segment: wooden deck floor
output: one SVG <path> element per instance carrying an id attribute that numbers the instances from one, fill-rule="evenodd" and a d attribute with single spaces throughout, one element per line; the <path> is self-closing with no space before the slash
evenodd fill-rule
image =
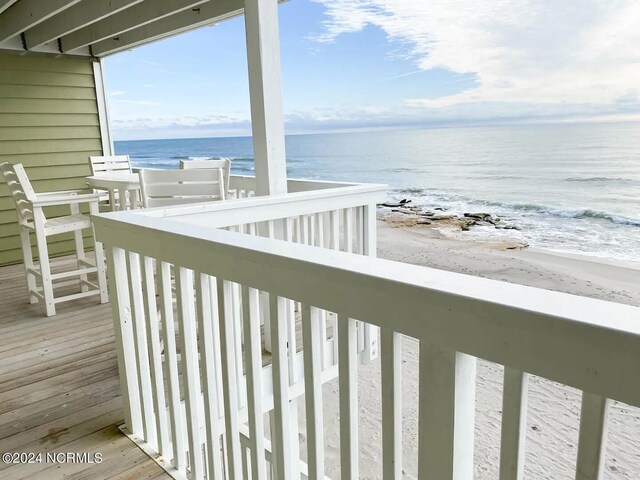
<path id="1" fill-rule="evenodd" d="M 22 465 L 9 465 L 0 461 L 0 479 L 150 479 L 170 477 L 115 427 L 123 421 L 114 343 L 110 305 L 99 305 L 95 297 L 57 305 L 59 314 L 50 318 L 45 317 L 41 306 L 28 304 L 23 266 L 0 267 L 0 454 L 7 452 L 42 453 L 41 463 Z M 102 454 L 102 463 L 47 463 L 46 452 Z"/>

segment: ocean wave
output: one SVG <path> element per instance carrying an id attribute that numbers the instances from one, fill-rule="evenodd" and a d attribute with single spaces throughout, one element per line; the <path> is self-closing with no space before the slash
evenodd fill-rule
<path id="1" fill-rule="evenodd" d="M 422 195 L 430 193 L 429 189 L 413 187 L 408 187 L 406 188 L 405 188 L 393 190 L 391 191 L 402 194 L 418 194 Z"/>
<path id="2" fill-rule="evenodd" d="M 463 195 L 448 194 L 422 188 L 404 188 L 391 191 L 396 194 L 423 197 L 433 203 L 450 207 L 454 203 L 465 209 L 485 208 L 502 209 L 516 213 L 532 213 L 570 219 L 586 219 L 606 221 L 615 224 L 636 227 L 640 227 L 640 219 L 627 217 L 607 212 L 590 209 L 563 209 L 540 204 L 516 203 L 482 200 L 467 197 Z"/>
<path id="3" fill-rule="evenodd" d="M 635 219 L 600 211 L 590 209 L 568 210 L 552 208 L 541 205 L 521 204 L 504 204 L 504 206 L 510 206 L 516 210 L 531 211 L 538 213 L 551 215 L 563 218 L 582 219 L 595 219 L 608 221 L 615 224 L 632 226 L 636 227 L 640 227 L 640 219 Z"/>
<path id="4" fill-rule="evenodd" d="M 592 183 L 597 182 L 629 182 L 633 181 L 632 179 L 619 177 L 571 177 L 564 180 L 570 182 L 588 182 Z"/>
<path id="5" fill-rule="evenodd" d="M 402 167 L 396 167 L 398 168 L 394 168 L 386 169 L 387 172 L 392 173 L 407 173 L 418 172 L 422 170 L 412 168 Z"/>

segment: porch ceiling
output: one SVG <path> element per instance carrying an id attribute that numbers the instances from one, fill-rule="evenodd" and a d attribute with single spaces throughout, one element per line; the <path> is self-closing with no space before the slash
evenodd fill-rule
<path id="1" fill-rule="evenodd" d="M 173 35 L 224 20 L 242 14 L 244 4 L 243 0 L 31 0 L 0 0 L 0 51 L 24 54 L 45 54 L 69 56 L 102 57 Z"/>

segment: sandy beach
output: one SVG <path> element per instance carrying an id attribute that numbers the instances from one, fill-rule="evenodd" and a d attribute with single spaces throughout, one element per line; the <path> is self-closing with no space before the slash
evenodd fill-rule
<path id="1" fill-rule="evenodd" d="M 590 258 L 564 255 L 524 248 L 503 241 L 485 242 L 452 239 L 437 229 L 423 225 L 406 226 L 401 222 L 378 221 L 378 255 L 383 258 L 515 283 L 640 306 L 640 272 L 635 265 L 626 266 L 618 262 L 596 261 Z M 535 376 L 530 379 L 527 430 L 525 478 L 532 479 L 574 479 L 580 407 L 580 391 Z M 502 366 L 480 360 L 478 365 L 476 410 L 475 479 L 498 479 L 502 391 Z M 360 452 L 360 478 L 367 479 L 381 478 L 381 443 L 380 364 L 378 360 L 359 368 Z M 605 478 L 626 479 L 640 479 L 640 410 L 615 402 L 611 409 L 605 471 Z M 403 468 L 406 478 L 417 478 L 417 418 L 418 372 L 417 341 L 405 337 L 403 344 L 404 453 Z M 338 383 L 334 380 L 324 386 L 325 406 L 325 432 L 327 476 L 339 478 L 339 440 Z M 300 422 L 304 425 L 304 407 L 300 404 Z M 544 346 L 540 345 L 540 354 L 544 356 Z"/>

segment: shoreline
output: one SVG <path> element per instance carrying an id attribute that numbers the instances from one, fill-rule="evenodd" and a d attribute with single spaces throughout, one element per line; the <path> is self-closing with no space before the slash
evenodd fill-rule
<path id="1" fill-rule="evenodd" d="M 616 260 L 601 260 L 582 255 L 570 254 L 529 247 L 525 248 L 508 241 L 479 241 L 470 236 L 463 240 L 451 238 L 437 229 L 430 226 L 400 224 L 383 219 L 378 219 L 378 256 L 393 260 L 487 278 L 633 305 L 640 307 L 640 266 L 632 262 L 626 263 Z"/>

